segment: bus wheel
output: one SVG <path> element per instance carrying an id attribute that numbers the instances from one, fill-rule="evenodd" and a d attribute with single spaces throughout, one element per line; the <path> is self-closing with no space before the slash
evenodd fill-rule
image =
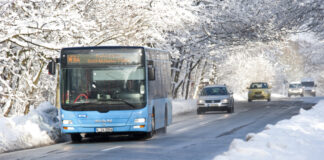
<path id="1" fill-rule="evenodd" d="M 146 137 L 147 139 L 152 138 L 155 132 L 155 114 L 153 109 L 151 124 L 151 131 L 147 133 L 146 132 Z"/>
<path id="2" fill-rule="evenodd" d="M 71 134 L 71 139 L 73 143 L 77 143 L 81 142 L 82 138 L 82 136 L 80 134 L 76 133 L 75 134 Z"/>
<path id="3" fill-rule="evenodd" d="M 166 109 L 165 107 L 165 113 L 164 126 L 161 131 L 163 133 L 167 133 L 168 117 L 167 107 Z"/>

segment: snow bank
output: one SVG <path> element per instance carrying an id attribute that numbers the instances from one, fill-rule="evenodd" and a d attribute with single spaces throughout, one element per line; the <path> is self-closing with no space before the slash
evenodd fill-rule
<path id="1" fill-rule="evenodd" d="M 289 120 L 284 120 L 279 122 L 275 125 L 268 125 L 264 131 L 256 134 L 249 134 L 245 141 L 238 139 L 233 140 L 228 151 L 219 156 L 215 157 L 215 160 L 279 160 L 319 160 L 323 159 L 324 141 L 324 101 L 322 100 L 310 110 L 306 111 L 301 109 L 299 115 L 293 117 Z"/>
<path id="2" fill-rule="evenodd" d="M 172 103 L 173 111 L 172 109 L 172 114 L 174 115 L 178 115 L 182 113 L 185 113 L 195 111 L 197 109 L 196 100 L 192 99 L 186 100 L 182 100 L 176 99 L 178 100 L 173 100 Z"/>
<path id="3" fill-rule="evenodd" d="M 49 103 L 46 102 L 39 105 L 38 109 L 32 109 L 28 115 L 24 116 L 19 116 L 7 118 L 3 117 L 0 117 L 0 152 L 4 152 L 35 147 L 36 146 L 40 146 L 55 143 L 55 141 L 59 139 L 60 132 L 59 127 L 59 121 L 57 117 L 58 115 L 57 109 Z"/>

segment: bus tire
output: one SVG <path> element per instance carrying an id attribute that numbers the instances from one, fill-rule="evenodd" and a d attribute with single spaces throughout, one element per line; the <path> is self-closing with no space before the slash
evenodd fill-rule
<path id="1" fill-rule="evenodd" d="M 78 133 L 73 133 L 75 134 L 71 134 L 71 139 L 73 143 L 77 143 L 81 142 L 82 138 L 82 136 Z"/>
<path id="2" fill-rule="evenodd" d="M 164 122 L 164 126 L 161 130 L 162 133 L 167 133 L 168 120 L 168 116 L 167 107 L 166 105 L 165 112 L 165 117 Z"/>
<path id="3" fill-rule="evenodd" d="M 146 132 L 145 138 L 148 139 L 152 138 L 155 132 L 155 114 L 154 109 L 152 113 L 151 127 L 151 131 L 147 133 Z"/>

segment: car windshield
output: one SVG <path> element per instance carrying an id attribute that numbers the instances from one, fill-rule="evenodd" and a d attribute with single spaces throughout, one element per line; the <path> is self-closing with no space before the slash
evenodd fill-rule
<path id="1" fill-rule="evenodd" d="M 302 82 L 302 86 L 309 87 L 314 87 L 314 82 Z"/>
<path id="2" fill-rule="evenodd" d="M 252 89 L 261 89 L 268 88 L 268 84 L 266 83 L 252 83 L 250 87 Z"/>
<path id="3" fill-rule="evenodd" d="M 206 87 L 208 88 L 204 88 L 201 93 L 201 96 L 205 96 L 216 95 L 228 95 L 227 89 L 224 87 Z"/>
<path id="4" fill-rule="evenodd" d="M 301 84 L 289 84 L 289 88 L 301 88 Z"/>

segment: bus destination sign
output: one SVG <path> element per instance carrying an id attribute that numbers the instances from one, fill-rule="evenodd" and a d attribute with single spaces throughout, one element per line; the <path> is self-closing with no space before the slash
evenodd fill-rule
<path id="1" fill-rule="evenodd" d="M 139 54 L 130 53 L 126 53 L 122 54 L 118 53 L 114 54 L 115 53 L 110 53 L 106 54 L 102 53 L 97 53 L 93 54 L 71 54 L 67 55 L 67 64 L 70 65 L 97 65 L 116 64 L 140 64 L 141 62 L 141 58 Z"/>

